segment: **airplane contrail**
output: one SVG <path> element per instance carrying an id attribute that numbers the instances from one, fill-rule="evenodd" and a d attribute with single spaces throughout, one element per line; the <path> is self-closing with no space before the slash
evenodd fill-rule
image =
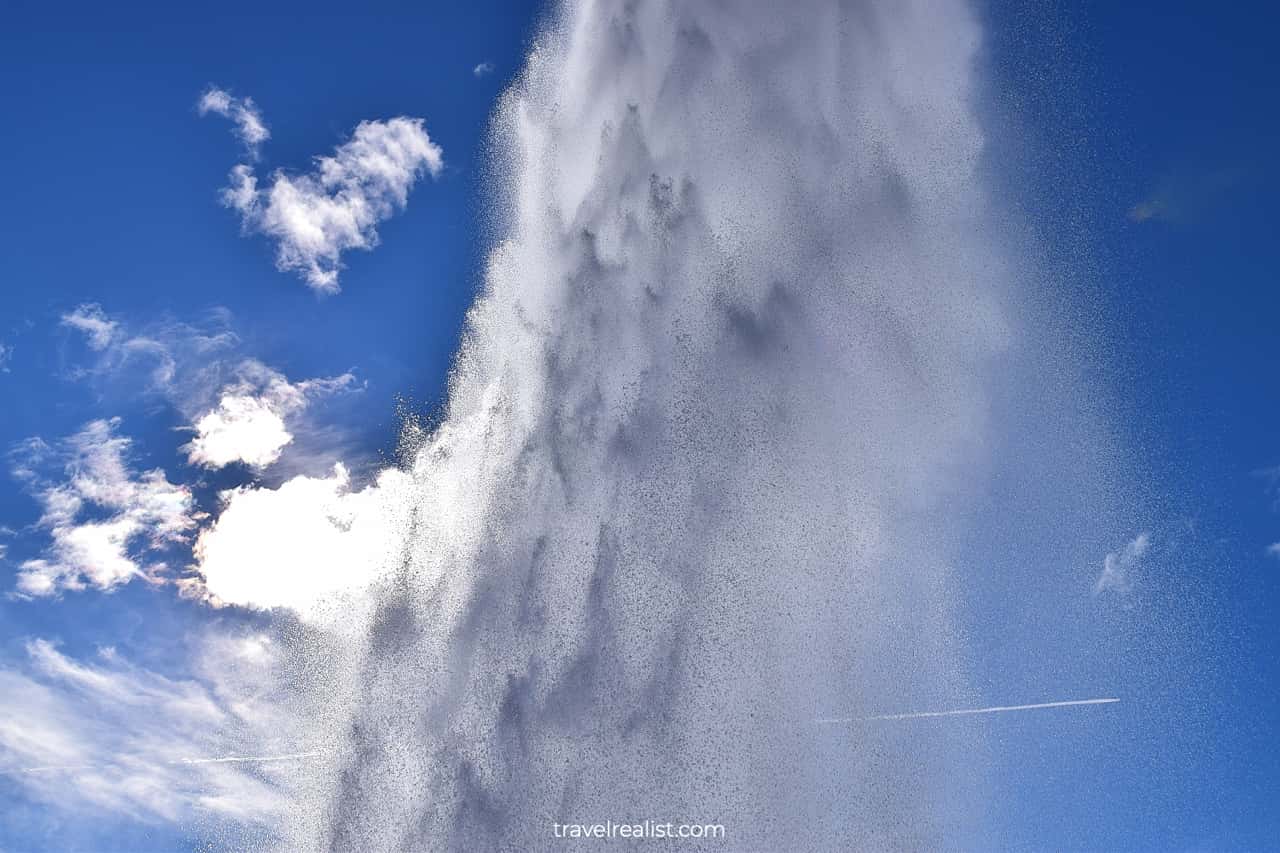
<path id="1" fill-rule="evenodd" d="M 1119 698 L 1092 698 L 1094 699 L 1071 700 L 1008 706 L 995 706 L 982 708 L 884 714 L 860 718 L 853 717 L 833 718 L 819 718 L 815 722 L 821 724 L 834 724 L 867 721 L 898 720 L 996 713 L 1076 706 L 1109 704 L 1119 702 Z"/>
<path id="2" fill-rule="evenodd" d="M 263 763 L 305 759 L 324 755 L 322 750 L 309 752 L 264 756 L 228 756 L 205 758 L 181 759 L 167 761 L 149 762 L 153 764 L 171 766 L 182 765 L 193 765 L 223 763 Z M 93 764 L 37 766 L 6 771 L 0 771 L 0 773 L 20 773 L 24 774 L 63 771 L 86 770 L 100 769 L 117 765 L 107 762 Z"/>
<path id="3" fill-rule="evenodd" d="M 311 752 L 266 756 L 231 756 L 211 758 L 185 759 L 165 763 L 172 764 L 183 764 L 236 763 L 261 763 L 292 760 L 323 756 L 323 751 L 313 751 Z"/>

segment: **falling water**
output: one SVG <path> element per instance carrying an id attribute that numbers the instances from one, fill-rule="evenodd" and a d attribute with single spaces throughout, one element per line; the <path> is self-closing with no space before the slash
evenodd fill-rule
<path id="1" fill-rule="evenodd" d="M 329 698 L 314 722 L 326 755 L 285 836 L 288 849 L 415 850 L 553 849 L 553 823 L 651 820 L 723 824 L 728 837 L 710 849 L 930 848 L 962 831 L 984 803 L 983 746 L 971 728 L 817 727 L 818 717 L 866 717 L 898 709 L 972 706 L 957 628 L 953 546 L 964 507 L 1000 446 L 990 403 L 1018 329 L 1015 268 L 979 165 L 985 141 L 975 109 L 981 25 L 961 0 L 725 4 L 716 0 L 581 0 L 551 15 L 493 122 L 494 245 L 454 371 L 442 424 L 419 444 L 399 511 L 406 534 L 357 641 L 330 662 Z"/>

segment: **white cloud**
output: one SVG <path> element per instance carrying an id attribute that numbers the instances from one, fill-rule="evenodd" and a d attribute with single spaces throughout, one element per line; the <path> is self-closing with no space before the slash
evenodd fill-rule
<path id="1" fill-rule="evenodd" d="M 1142 532 L 1121 549 L 1106 555 L 1102 572 L 1095 583 L 1093 590 L 1094 596 L 1109 591 L 1123 594 L 1131 591 L 1133 584 L 1133 572 L 1142 563 L 1150 549 L 1150 538 L 1148 533 Z"/>
<path id="2" fill-rule="evenodd" d="M 54 449 L 39 439 L 21 445 L 14 474 L 37 490 L 44 511 L 38 524 L 49 531 L 50 543 L 45 556 L 22 563 L 17 584 L 20 595 L 43 596 L 89 587 L 110 589 L 138 577 L 152 579 L 165 569 L 164 563 L 149 560 L 145 554 L 183 541 L 192 526 L 193 498 L 188 488 L 170 483 L 162 470 L 154 469 L 137 474 L 127 463 L 132 440 L 116 435 L 119 419 L 93 421 Z M 42 481 L 34 469 L 51 454 L 63 457 L 63 479 L 57 482 Z"/>
<path id="3" fill-rule="evenodd" d="M 351 491 L 349 475 L 343 466 L 336 464 L 330 477 L 295 477 L 275 489 L 239 488 L 223 493 L 223 507 L 216 521 L 199 535 L 195 548 L 196 568 L 201 577 L 195 590 L 219 602 L 258 608 L 287 607 L 313 617 L 330 596 L 359 589 L 381 577 L 399 562 L 400 534 L 409 522 L 411 476 L 394 468 L 381 471 L 376 482 L 361 491 Z"/>
<path id="4" fill-rule="evenodd" d="M 492 62 L 484 61 L 473 67 L 473 75 L 478 77 L 486 76 L 494 71 L 494 66 Z"/>
<path id="5" fill-rule="evenodd" d="M 201 417 L 194 425 L 197 435 L 185 448 L 189 462 L 211 468 L 220 468 L 235 462 L 242 462 L 253 467 L 262 468 L 276 461 L 285 445 L 292 441 L 293 436 L 285 427 L 282 417 L 259 397 L 228 394 L 221 399 L 217 408 Z"/>
<path id="6" fill-rule="evenodd" d="M 9 364 L 11 360 L 13 350 L 12 346 L 8 346 L 0 341 L 0 372 L 6 373 L 9 372 Z"/>
<path id="7" fill-rule="evenodd" d="M 384 121 L 365 121 L 358 125 L 350 141 L 339 146 L 331 156 L 317 158 L 313 173 L 292 177 L 278 170 L 272 177 L 270 186 L 260 190 L 251 166 L 240 165 L 231 170 L 230 185 L 223 192 L 223 202 L 241 213 L 245 228 L 263 233 L 277 240 L 277 268 L 299 272 L 311 287 L 321 293 L 337 293 L 342 253 L 352 249 L 370 249 L 378 243 L 377 225 L 406 206 L 409 191 L 424 172 L 436 177 L 443 168 L 442 149 L 430 140 L 421 119 L 399 117 Z"/>
<path id="8" fill-rule="evenodd" d="M 267 467 L 278 459 L 284 447 L 294 439 L 286 424 L 286 419 L 303 411 L 313 398 L 349 389 L 355 381 L 351 372 L 336 377 L 290 383 L 284 375 L 254 360 L 245 360 L 237 369 L 240 378 L 222 389 L 216 407 L 199 415 L 193 426 L 197 436 L 184 447 L 190 463 L 214 469 L 238 462 L 257 468 Z"/>
<path id="9" fill-rule="evenodd" d="M 268 139 L 270 134 L 252 98 L 236 98 L 225 90 L 211 86 L 202 96 L 197 105 L 198 111 L 202 116 L 212 112 L 234 122 L 237 136 L 256 159 L 260 145 Z"/>
<path id="10" fill-rule="evenodd" d="M 275 699 L 270 678 L 275 659 L 274 645 L 267 636 L 248 634 L 209 637 L 195 665 L 199 678 L 176 680 L 132 665 L 111 648 L 100 649 L 97 660 L 76 660 L 62 653 L 56 645 L 40 638 L 27 642 L 25 659 L 0 669 L 0 772 L 29 796 L 57 813 L 123 816 L 146 822 L 218 818 L 236 823 L 267 823 L 283 809 L 290 767 L 204 759 L 305 752 L 295 734 L 295 725 Z"/>
<path id="11" fill-rule="evenodd" d="M 1266 555 L 1280 559 L 1280 542 L 1277 542 L 1270 545 L 1266 548 Z"/>
<path id="12" fill-rule="evenodd" d="M 86 335 L 86 343 L 94 350 L 103 351 L 113 343 L 119 331 L 119 324 L 115 321 L 107 318 L 100 305 L 88 303 L 80 306 L 70 313 L 62 315 L 61 324 L 75 329 Z"/>

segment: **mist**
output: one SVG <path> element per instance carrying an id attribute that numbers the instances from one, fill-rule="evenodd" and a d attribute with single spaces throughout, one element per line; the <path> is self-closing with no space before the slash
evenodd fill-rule
<path id="1" fill-rule="evenodd" d="M 568 1 L 549 14 L 493 120 L 489 198 L 492 245 L 438 426 L 414 441 L 405 466 L 362 493 L 379 540 L 365 572 L 376 580 L 294 634 L 296 666 L 317 670 L 322 697 L 310 713 L 313 740 L 322 745 L 280 841 L 285 849 L 541 849 L 553 846 L 552 823 L 672 821 L 723 824 L 731 849 L 920 849 L 964 842 L 992 807 L 983 730 L 977 726 L 815 725 L 817 721 L 1067 698 L 1031 696 L 986 703 L 973 686 L 960 616 L 965 588 L 993 474 L 1007 469 L 1010 450 L 1036 444 L 1039 470 L 1072 472 L 1073 480 L 1031 485 L 1023 529 L 1053 529 L 1059 504 L 1098 493 L 1116 473 L 1076 467 L 1068 448 L 1105 441 L 1043 441 L 1044 424 L 1077 416 L 1077 356 L 1034 326 L 1042 287 L 984 163 L 982 24 L 967 2 L 752 3 Z"/>

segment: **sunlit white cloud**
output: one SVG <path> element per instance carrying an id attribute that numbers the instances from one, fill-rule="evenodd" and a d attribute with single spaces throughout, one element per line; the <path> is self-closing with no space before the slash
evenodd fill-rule
<path id="1" fill-rule="evenodd" d="M 245 229 L 262 233 L 276 240 L 278 269 L 298 272 L 316 292 L 337 293 L 342 254 L 350 249 L 371 249 L 378 243 L 377 225 L 407 205 L 409 191 L 423 174 L 438 176 L 443 167 L 442 149 L 430 139 L 421 119 L 399 117 L 384 121 L 361 121 L 349 141 L 337 147 L 333 155 L 317 158 L 312 173 L 292 176 L 277 170 L 262 189 L 251 166 L 240 164 L 231 171 L 229 186 L 223 191 L 223 202 L 241 214 Z"/>
<path id="2" fill-rule="evenodd" d="M 352 490 L 349 474 L 342 465 L 336 465 L 328 477 L 295 476 L 275 489 L 244 487 L 225 492 L 217 519 L 200 534 L 193 551 L 199 579 L 188 587 L 190 591 L 219 603 L 259 608 L 288 607 L 312 617 L 330 596 L 359 590 L 399 563 L 400 533 L 409 522 L 411 476 L 394 468 L 382 471 L 374 483 L 361 490 Z"/>
<path id="3" fill-rule="evenodd" d="M 216 407 L 201 414 L 192 425 L 196 435 L 184 448 L 190 463 L 216 469 L 241 461 L 251 467 L 262 468 L 276 462 L 284 448 L 294 437 L 287 427 L 286 420 L 303 411 L 314 398 L 350 389 L 356 380 L 350 372 L 336 377 L 290 383 L 284 375 L 255 360 L 246 360 L 237 367 L 237 381 L 222 388 Z"/>
<path id="4" fill-rule="evenodd" d="M 220 468 L 238 461 L 259 469 L 276 461 L 285 445 L 292 441 L 292 435 L 286 428 L 282 417 L 263 399 L 251 396 L 228 394 L 220 400 L 218 408 L 205 414 L 193 425 L 198 435 L 185 447 L 190 462 L 210 468 Z"/>
<path id="5" fill-rule="evenodd" d="M 236 135 L 242 142 L 251 155 L 256 158 L 260 145 L 269 138 L 270 134 L 255 103 L 248 97 L 240 98 L 234 97 L 226 90 L 216 87 L 210 87 L 202 96 L 196 105 L 201 116 L 212 112 L 234 122 Z"/>
<path id="6" fill-rule="evenodd" d="M 43 556 L 22 562 L 16 586 L 20 595 L 44 596 L 91 587 L 108 590 L 137 578 L 154 579 L 167 567 L 152 555 L 184 540 L 194 525 L 192 496 L 188 488 L 173 484 L 159 468 L 137 473 L 128 462 L 132 441 L 117 434 L 119 419 L 91 421 L 75 434 L 53 446 L 40 439 L 31 439 L 13 450 L 14 474 L 34 489 L 43 509 L 38 525 L 48 532 L 49 544 Z M 51 458 L 62 462 L 61 477 L 48 480 L 39 471 Z"/>
<path id="7" fill-rule="evenodd" d="M 474 66 L 473 71 L 473 75 L 477 77 L 482 77 L 494 72 L 494 66 L 492 62 L 484 61 Z"/>
<path id="8" fill-rule="evenodd" d="M 1123 594 L 1132 591 L 1135 571 L 1145 559 L 1151 546 L 1149 533 L 1142 532 L 1120 549 L 1106 555 L 1102 571 L 1094 584 L 1093 593 L 1097 595 L 1107 592 Z"/>

